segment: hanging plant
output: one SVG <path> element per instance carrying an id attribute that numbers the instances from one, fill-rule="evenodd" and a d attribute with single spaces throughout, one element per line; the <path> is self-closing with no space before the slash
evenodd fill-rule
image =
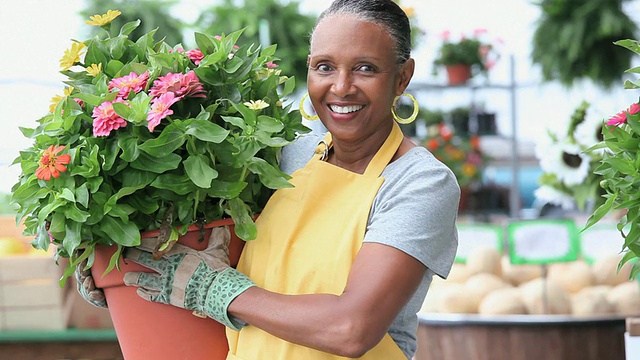
<path id="1" fill-rule="evenodd" d="M 621 75 L 630 65 L 632 54 L 612 43 L 621 39 L 634 37 L 638 26 L 622 11 L 622 3 L 626 0 L 586 0 L 578 2 L 574 0 L 541 0 L 539 4 L 542 10 L 533 39 L 532 62 L 541 66 L 544 81 L 556 80 L 569 87 L 577 80 L 589 79 L 599 86 L 609 88 L 621 81 Z"/>

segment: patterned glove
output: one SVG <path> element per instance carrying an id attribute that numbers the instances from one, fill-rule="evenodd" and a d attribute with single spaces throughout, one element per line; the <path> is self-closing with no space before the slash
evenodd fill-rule
<path id="1" fill-rule="evenodd" d="M 153 260 L 151 253 L 155 246 L 156 239 L 141 239 L 141 245 L 136 248 L 128 249 L 125 254 L 125 258 L 155 271 L 157 273 L 130 272 L 125 274 L 124 280 L 126 285 L 138 287 L 137 292 L 139 296 L 148 301 L 168 304 L 194 311 L 194 315 L 200 316 L 205 315 L 237 331 L 246 324 L 228 316 L 227 309 L 231 301 L 247 289 L 255 285 L 248 277 L 229 266 L 228 246 L 231 237 L 229 227 L 213 228 L 206 250 L 197 251 L 179 244 L 176 244 L 158 260 Z"/>
<path id="2" fill-rule="evenodd" d="M 107 302 L 103 290 L 96 287 L 92 276 L 90 270 L 86 268 L 87 260 L 84 260 L 76 266 L 75 273 L 74 271 L 78 293 L 88 302 L 96 307 L 107 308 Z"/>

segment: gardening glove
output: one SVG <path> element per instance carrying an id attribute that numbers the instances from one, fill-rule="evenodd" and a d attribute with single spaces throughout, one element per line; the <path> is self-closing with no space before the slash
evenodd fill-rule
<path id="1" fill-rule="evenodd" d="M 96 307 L 107 308 L 107 304 L 103 289 L 96 288 L 90 269 L 86 269 L 87 261 L 86 259 L 77 265 L 74 273 L 76 281 L 78 293 L 88 302 Z"/>
<path id="2" fill-rule="evenodd" d="M 154 260 L 152 254 L 155 248 L 156 239 L 142 239 L 139 247 L 127 249 L 125 258 L 155 271 L 155 273 L 131 272 L 125 274 L 124 281 L 126 285 L 138 287 L 137 292 L 139 296 L 148 301 L 168 304 L 194 311 L 194 315 L 203 317 L 208 316 L 228 327 L 237 331 L 247 324 L 227 315 L 227 309 L 232 300 L 249 288 L 255 285 L 247 276 L 230 267 L 228 248 L 231 236 L 229 227 L 218 227 L 212 229 L 207 248 L 201 252 L 176 243 L 175 245 L 158 260 Z"/>

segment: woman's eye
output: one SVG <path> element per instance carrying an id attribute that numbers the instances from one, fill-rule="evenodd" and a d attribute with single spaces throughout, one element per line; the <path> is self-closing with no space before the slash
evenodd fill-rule
<path id="1" fill-rule="evenodd" d="M 327 72 L 331 70 L 331 67 L 329 65 L 323 64 L 319 64 L 316 66 L 316 70 L 323 72 Z"/>
<path id="2" fill-rule="evenodd" d="M 372 66 L 368 65 L 361 65 L 358 69 L 359 71 L 368 72 L 373 72 L 374 70 L 374 68 Z"/>

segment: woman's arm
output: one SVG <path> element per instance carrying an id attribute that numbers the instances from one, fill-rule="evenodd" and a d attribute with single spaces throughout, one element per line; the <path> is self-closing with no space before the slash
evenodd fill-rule
<path id="1" fill-rule="evenodd" d="M 410 299 L 419 285 L 427 268 L 420 262 L 408 254 L 389 246 L 376 243 L 363 243 L 350 272 L 345 290 L 341 295 L 324 294 L 292 295 L 279 294 L 255 287 L 250 288 L 236 298 L 227 309 L 230 314 L 287 341 L 338 355 L 350 357 L 360 357 L 381 340 L 397 315 Z"/>

